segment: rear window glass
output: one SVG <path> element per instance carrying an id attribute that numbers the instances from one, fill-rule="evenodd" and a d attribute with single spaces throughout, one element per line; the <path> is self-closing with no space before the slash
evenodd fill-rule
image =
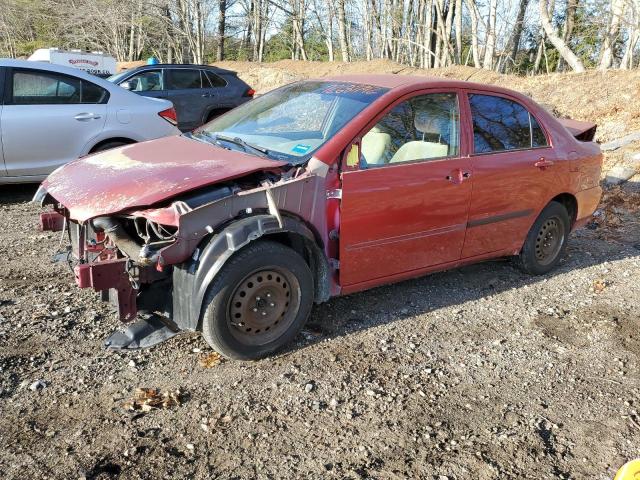
<path id="1" fill-rule="evenodd" d="M 201 75 L 200 70 L 176 69 L 168 71 L 168 85 L 169 89 L 189 89 L 202 88 Z"/>
<path id="2" fill-rule="evenodd" d="M 473 123 L 474 143 L 474 152 L 478 154 L 546 146 L 547 142 L 544 134 L 538 123 L 523 106 L 516 102 L 500 97 L 490 95 L 470 94 L 469 99 Z"/>

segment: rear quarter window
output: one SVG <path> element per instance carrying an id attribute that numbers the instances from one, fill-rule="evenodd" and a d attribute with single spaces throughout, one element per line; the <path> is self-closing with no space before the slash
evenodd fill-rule
<path id="1" fill-rule="evenodd" d="M 213 88 L 224 87 L 227 85 L 227 82 L 220 76 L 210 71 L 203 71 L 203 72 L 208 79 L 208 80 Z"/>

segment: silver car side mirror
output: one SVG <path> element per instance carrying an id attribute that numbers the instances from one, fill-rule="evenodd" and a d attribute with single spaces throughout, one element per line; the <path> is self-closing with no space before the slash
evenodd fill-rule
<path id="1" fill-rule="evenodd" d="M 121 83 L 120 86 L 126 90 L 132 90 L 133 88 L 133 86 L 131 82 L 129 81 L 125 81 Z"/>

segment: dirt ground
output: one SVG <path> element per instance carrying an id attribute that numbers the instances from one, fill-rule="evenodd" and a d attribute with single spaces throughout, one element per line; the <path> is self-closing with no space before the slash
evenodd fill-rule
<path id="1" fill-rule="evenodd" d="M 103 350 L 102 341 L 120 324 L 92 291 L 78 290 L 66 265 L 49 261 L 59 244 L 59 234 L 36 231 L 38 207 L 30 203 L 35 186 L 0 187 L 0 414 L 0 473 L 3 479 L 110 479 L 165 478 L 356 479 L 611 479 L 622 464 L 640 455 L 637 439 L 640 433 L 640 183 L 633 181 L 608 191 L 594 223 L 572 235 L 567 253 L 558 270 L 539 278 L 520 273 L 506 260 L 467 267 L 336 299 L 314 308 L 310 322 L 290 350 L 258 362 L 225 361 L 205 369 L 203 362 L 212 352 L 198 334 L 184 334 L 147 351 L 115 352 Z M 177 396 L 179 404 L 147 411 L 126 409 L 139 387 L 158 388 Z M 609 121 L 623 125 L 635 114 L 622 110 Z"/>
<path id="2" fill-rule="evenodd" d="M 44 478 L 226 478 L 525 479 L 610 479 L 625 461 L 640 456 L 637 440 L 640 429 L 640 329 L 640 230 L 637 211 L 624 211 L 621 189 L 610 193 L 598 225 L 575 233 L 560 268 L 545 277 L 526 277 L 505 260 L 472 266 L 337 299 L 315 308 L 309 325 L 289 351 L 253 364 L 229 361 L 205 369 L 200 360 L 211 352 L 198 334 L 186 334 L 146 351 L 114 352 L 102 350 L 102 341 L 119 323 L 92 292 L 76 289 L 67 266 L 48 260 L 59 244 L 58 235 L 36 231 L 37 207 L 29 203 L 34 187 L 3 187 L 0 193 L 0 279 L 0 471 L 5 479 Z M 139 386 L 180 392 L 180 404 L 167 409 L 134 412 L 123 408 Z"/>

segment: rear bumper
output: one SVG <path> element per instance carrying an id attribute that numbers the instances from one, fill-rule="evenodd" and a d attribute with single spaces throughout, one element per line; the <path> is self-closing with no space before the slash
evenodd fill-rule
<path id="1" fill-rule="evenodd" d="M 574 230 L 583 226 L 590 221 L 599 204 L 602 197 L 602 189 L 599 185 L 592 188 L 580 191 L 575 194 L 578 206 L 578 210 L 573 228 Z"/>

